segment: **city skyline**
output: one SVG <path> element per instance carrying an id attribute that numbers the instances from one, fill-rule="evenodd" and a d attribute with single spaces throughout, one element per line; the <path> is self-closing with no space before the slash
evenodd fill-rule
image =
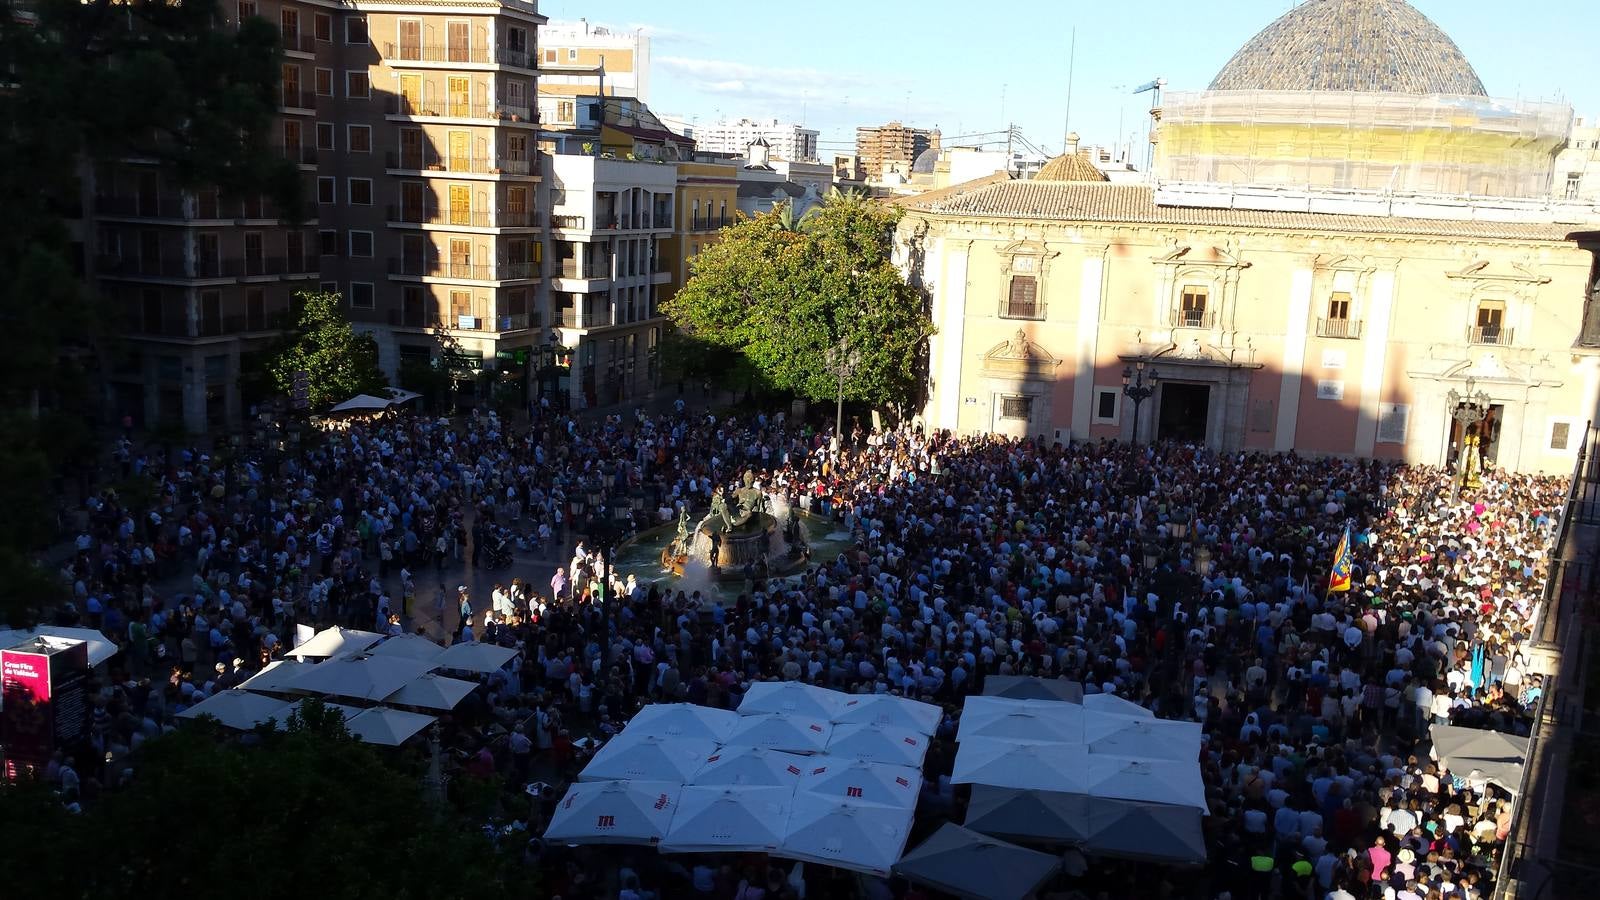
<path id="1" fill-rule="evenodd" d="M 653 109 L 703 124 L 725 119 L 774 117 L 820 130 L 821 156 L 853 152 L 855 127 L 899 120 L 914 126 L 941 129 L 948 143 L 968 143 L 966 136 L 1001 132 L 1012 122 L 1031 142 L 1058 153 L 1068 126 L 1088 143 L 1144 142 L 1151 97 L 1131 93 L 1140 85 L 1164 77 L 1171 91 L 1202 90 L 1239 47 L 1295 4 L 1281 0 L 1244 0 L 1230 5 L 1231 16 L 1193 19 L 1182 4 L 1164 0 L 1136 7 L 1075 8 L 1044 3 L 1025 29 L 1010 21 L 976 20 L 949 27 L 965 8 L 944 0 L 923 3 L 917 16 L 896 16 L 886 9 L 825 0 L 814 9 L 821 20 L 854 22 L 779 58 L 770 28 L 743 13 L 744 6 L 720 0 L 671 8 L 630 0 L 594 4 L 570 0 L 548 0 L 540 9 L 554 21 L 585 17 L 594 23 L 624 29 L 641 28 L 652 37 L 654 66 Z M 1600 23 L 1600 9 L 1572 0 L 1540 3 L 1531 15 L 1509 21 L 1485 0 L 1416 0 L 1412 3 L 1454 39 L 1494 97 L 1565 101 L 1581 117 L 1600 116 L 1600 86 L 1586 76 L 1590 54 L 1582 38 Z M 1008 69 L 989 71 L 986 48 L 1003 48 Z M 1068 120 L 1068 62 L 1072 70 L 1070 124 Z M 966 63 L 935 65 L 965 54 Z"/>

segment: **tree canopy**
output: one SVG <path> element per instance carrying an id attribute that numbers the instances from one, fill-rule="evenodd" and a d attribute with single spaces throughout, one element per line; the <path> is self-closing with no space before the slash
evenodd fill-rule
<path id="1" fill-rule="evenodd" d="M 308 399 L 312 408 L 323 408 L 362 393 L 379 394 L 388 384 L 379 367 L 377 345 L 371 335 L 357 335 L 343 311 L 341 295 L 328 292 L 302 292 L 296 296 L 303 306 L 297 329 L 270 361 L 270 372 L 280 391 L 291 394 L 296 371 L 304 371 L 308 378 Z"/>
<path id="2" fill-rule="evenodd" d="M 94 237 L 75 237 L 67 222 L 79 218 L 92 193 L 87 176 L 102 162 L 135 158 L 159 163 L 164 178 L 186 187 L 217 187 L 225 197 L 269 195 L 287 218 L 299 217 L 303 201 L 296 166 L 273 148 L 280 59 L 277 27 L 261 18 L 234 28 L 217 27 L 227 17 L 214 0 L 0 0 L 0 66 L 6 73 L 0 104 L 6 139 L 0 143 L 0 206 L 7 218 L 0 234 L 0 426 L 0 501 L 8 513 L 0 530 L 0 622 L 30 625 L 59 592 L 55 577 L 36 568 L 30 555 L 57 536 L 54 510 L 63 477 L 83 472 L 98 448 L 92 428 L 104 415 L 98 381 L 116 351 L 114 336 L 124 311 L 107 308 L 82 281 L 84 252 L 94 252 Z"/>
<path id="3" fill-rule="evenodd" d="M 305 713 L 292 713 L 285 731 L 259 730 L 248 745 L 203 720 L 145 744 L 132 759 L 133 780 L 69 815 L 53 795 L 34 784 L 0 788 L 0 827 L 11 839 L 0 843 L 0 870 L 10 873 L 20 897 L 177 897 L 204 894 L 241 898 L 327 897 L 438 900 L 534 896 L 509 855 L 492 846 L 477 823 L 427 799 L 418 765 L 408 767 L 401 750 L 375 749 L 350 737 L 338 715 L 312 702 Z"/>
<path id="4" fill-rule="evenodd" d="M 899 211 L 861 197 L 835 191 L 821 206 L 798 219 L 785 207 L 756 217 L 743 219 L 722 231 L 721 239 L 695 258 L 690 279 L 666 306 L 666 313 L 691 337 L 745 357 L 774 387 L 814 400 L 834 399 L 838 391 L 837 375 L 829 366 L 829 353 L 842 345 L 860 359 L 843 386 L 845 398 L 878 404 L 916 401 L 924 383 L 926 345 L 933 328 L 923 296 L 907 284 L 891 257 L 893 231 Z"/>

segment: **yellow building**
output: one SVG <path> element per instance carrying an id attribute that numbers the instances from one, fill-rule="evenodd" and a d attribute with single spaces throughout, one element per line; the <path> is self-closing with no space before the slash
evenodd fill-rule
<path id="1" fill-rule="evenodd" d="M 1247 177 L 1225 183 L 1108 184 L 1068 159 L 1049 165 L 1031 182 L 996 175 L 897 201 L 906 211 L 897 236 L 910 278 L 928 292 L 938 333 L 932 340 L 928 399 L 920 418 L 929 428 L 1078 440 L 1188 439 L 1222 451 L 1269 450 L 1441 462 L 1457 451 L 1464 429 L 1458 418 L 1476 397 L 1486 408 L 1483 448 L 1488 462 L 1525 471 L 1570 472 L 1583 425 L 1600 396 L 1600 328 L 1591 328 L 1598 216 L 1518 201 L 1429 196 L 1367 196 L 1321 184 L 1296 192 L 1250 184 Z M 1273 27 L 1281 37 L 1301 29 L 1319 40 L 1395 42 L 1433 42 L 1399 0 L 1330 0 L 1298 7 Z M 1390 11 L 1394 29 L 1340 36 L 1338 23 L 1304 18 L 1352 2 Z M 1310 87 L 1309 91 L 1371 91 L 1361 101 L 1382 106 L 1382 82 Z M 1137 405 L 1124 390 L 1124 374 L 1154 390 Z M 1264 67 L 1247 58 L 1241 70 L 1277 72 L 1293 60 Z M 1216 163 L 1187 143 L 1184 156 L 1198 165 Z M 1405 89 L 1434 93 L 1425 77 Z M 1453 71 L 1434 88 L 1465 82 Z M 1315 42 L 1290 40 L 1315 58 Z M 1234 127 L 1244 133 L 1256 124 L 1245 118 Z"/>
<path id="2" fill-rule="evenodd" d="M 678 212 L 677 229 L 665 243 L 663 254 L 673 269 L 673 280 L 662 289 L 662 300 L 669 299 L 688 278 L 690 261 L 704 249 L 718 240 L 721 228 L 733 223 L 737 216 L 737 177 L 740 161 L 698 154 L 693 162 L 678 162 L 676 208 Z"/>

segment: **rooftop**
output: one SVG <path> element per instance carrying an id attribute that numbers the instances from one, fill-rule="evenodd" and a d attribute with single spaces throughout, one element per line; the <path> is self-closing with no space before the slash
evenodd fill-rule
<path id="1" fill-rule="evenodd" d="M 1017 181 L 998 175 L 893 202 L 909 210 L 958 217 L 1006 218 L 1023 220 L 1212 227 L 1238 227 L 1337 233 L 1364 233 L 1513 240 L 1566 241 L 1575 226 L 1550 223 L 1488 221 L 1372 215 L 1347 215 L 1319 212 L 1257 210 L 1156 205 L 1154 189 L 1150 185 L 1074 182 Z"/>

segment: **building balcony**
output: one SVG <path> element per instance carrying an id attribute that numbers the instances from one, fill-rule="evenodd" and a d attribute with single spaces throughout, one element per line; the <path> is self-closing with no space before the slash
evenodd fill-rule
<path id="1" fill-rule="evenodd" d="M 187 259 L 181 256 L 170 256 L 157 259 L 146 259 L 135 256 L 108 256 L 97 257 L 95 269 L 98 276 L 116 278 L 183 280 L 221 276 L 219 272 L 207 274 L 203 265 L 198 265 L 192 271 Z"/>
<path id="2" fill-rule="evenodd" d="M 1323 338 L 1357 340 L 1361 339 L 1363 322 L 1359 320 L 1347 319 L 1330 319 L 1318 318 L 1316 336 Z"/>
<path id="3" fill-rule="evenodd" d="M 392 64 L 410 62 L 484 64 L 490 63 L 490 51 L 487 47 L 455 44 L 427 44 L 386 42 L 384 46 L 384 60 Z"/>
<path id="4" fill-rule="evenodd" d="M 387 169 L 414 171 L 427 175 L 449 176 L 457 173 L 499 175 L 530 175 L 532 168 L 529 160 L 498 159 L 493 157 L 442 157 L 432 152 L 417 154 L 391 152 L 386 153 L 385 162 Z"/>
<path id="5" fill-rule="evenodd" d="M 1042 320 L 1046 318 L 1046 304 L 1035 301 L 1023 301 L 1006 298 L 1001 301 L 998 315 L 1004 319 Z"/>
<path id="6" fill-rule="evenodd" d="M 733 222 L 733 218 L 726 216 L 691 216 L 687 224 L 689 232 L 703 232 L 720 230 Z"/>
<path id="7" fill-rule="evenodd" d="M 1476 326 L 1468 329 L 1468 343 L 1476 345 L 1512 346 L 1513 340 L 1513 328 L 1498 326 Z"/>
<path id="8" fill-rule="evenodd" d="M 395 327 L 497 333 L 521 331 L 541 327 L 540 317 L 536 314 L 520 313 L 503 313 L 493 317 L 456 315 L 444 318 L 436 309 L 421 309 L 414 307 L 406 310 L 390 310 L 387 317 L 389 325 Z"/>
<path id="9" fill-rule="evenodd" d="M 653 218 L 649 215 L 641 215 L 637 216 L 629 215 L 603 214 L 597 219 L 597 229 L 606 230 L 646 230 L 658 228 L 665 229 L 672 229 L 670 218 L 664 217 Z"/>
<path id="10" fill-rule="evenodd" d="M 559 277 L 573 279 L 608 279 L 612 278 L 609 262 L 593 263 L 586 266 L 580 266 L 573 260 L 562 260 L 558 273 Z"/>
<path id="11" fill-rule="evenodd" d="M 581 231 L 586 229 L 587 220 L 584 216 L 570 215 L 551 215 L 551 227 L 556 229 L 577 230 Z"/>
<path id="12" fill-rule="evenodd" d="M 280 87 L 280 107 L 285 110 L 295 110 L 310 113 L 315 111 L 317 102 L 317 96 L 313 91 L 296 89 L 288 87 Z"/>
<path id="13" fill-rule="evenodd" d="M 525 228 L 536 227 L 537 221 L 535 212 L 531 210 L 501 210 L 497 212 L 462 210 L 440 210 L 436 209 L 388 206 L 387 211 L 387 221 L 393 225 L 415 225 L 474 228 Z"/>
<path id="14" fill-rule="evenodd" d="M 314 57 L 317 51 L 318 43 L 313 34 L 297 32 L 287 32 L 282 34 L 281 45 L 286 55 L 297 56 L 304 55 Z"/>
<path id="15" fill-rule="evenodd" d="M 319 160 L 319 151 L 313 146 L 290 146 L 278 145 L 277 149 L 279 153 L 289 160 L 305 166 L 316 166 Z"/>
<path id="16" fill-rule="evenodd" d="M 1172 311 L 1170 322 L 1171 327 L 1178 328 L 1194 328 L 1207 329 L 1215 327 L 1215 313 L 1200 309 L 1177 309 Z"/>
<path id="17" fill-rule="evenodd" d="M 515 123 L 536 124 L 536 119 L 532 116 L 528 107 L 453 100 L 417 100 L 399 96 L 389 96 L 386 105 L 386 115 L 407 118 L 439 118 L 472 119 Z"/>
<path id="18" fill-rule="evenodd" d="M 429 278 L 486 281 L 532 280 L 540 277 L 539 264 L 531 262 L 483 264 L 467 262 L 454 262 L 435 259 L 417 259 L 389 258 L 389 275 L 404 278 Z"/>
<path id="19" fill-rule="evenodd" d="M 195 217 L 188 212 L 184 197 L 165 195 L 161 196 L 96 196 L 93 203 L 94 211 L 100 215 L 137 218 L 187 220 Z M 214 218 L 225 218 L 219 215 Z"/>

